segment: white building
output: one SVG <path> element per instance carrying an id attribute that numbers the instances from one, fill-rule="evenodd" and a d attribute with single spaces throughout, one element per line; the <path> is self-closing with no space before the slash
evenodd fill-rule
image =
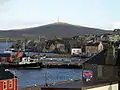
<path id="1" fill-rule="evenodd" d="M 104 48 L 103 44 L 102 43 L 101 41 L 100 44 L 98 46 L 98 51 L 101 52 Z"/>
<path id="2" fill-rule="evenodd" d="M 82 53 L 82 49 L 80 48 L 72 48 L 71 51 L 71 55 L 80 55 Z"/>

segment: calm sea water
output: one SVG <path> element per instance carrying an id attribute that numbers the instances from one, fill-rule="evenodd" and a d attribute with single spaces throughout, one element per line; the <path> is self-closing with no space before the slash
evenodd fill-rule
<path id="1" fill-rule="evenodd" d="M 37 85 L 48 83 L 56 82 L 57 81 L 61 81 L 75 79 L 81 78 L 82 72 L 82 70 L 80 69 L 60 69 L 56 68 L 52 69 L 42 68 L 43 69 L 29 70 L 23 70 L 11 69 L 11 72 L 16 74 L 17 77 L 18 75 L 19 81 L 19 87 L 22 88 L 26 86 L 31 86 L 36 84 Z M 0 42 L 0 50 L 1 52 L 5 50 L 5 49 L 10 47 L 12 44 L 12 42 L 7 42 L 9 43 L 4 42 Z"/>
<path id="2" fill-rule="evenodd" d="M 18 75 L 19 81 L 19 87 L 21 88 L 26 86 L 37 85 L 48 83 L 50 83 L 60 81 L 75 79 L 77 79 L 81 78 L 81 69 L 56 69 L 58 68 L 54 69 L 56 68 L 50 69 L 45 68 L 38 70 L 39 69 L 35 70 L 22 70 L 12 69 L 11 73 L 12 72 L 16 74 L 17 77 Z"/>

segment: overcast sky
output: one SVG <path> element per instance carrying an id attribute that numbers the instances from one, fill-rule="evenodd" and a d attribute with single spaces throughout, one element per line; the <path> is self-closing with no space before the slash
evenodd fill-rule
<path id="1" fill-rule="evenodd" d="M 60 21 L 62 22 L 66 22 L 72 24 L 84 26 L 89 26 L 89 27 L 105 29 L 110 29 L 119 28 L 120 24 L 119 25 L 120 17 L 120 0 L 0 0 L 0 29 L 7 29 L 24 28 L 29 27 L 38 26 L 51 23 L 56 22 L 59 16 Z"/>

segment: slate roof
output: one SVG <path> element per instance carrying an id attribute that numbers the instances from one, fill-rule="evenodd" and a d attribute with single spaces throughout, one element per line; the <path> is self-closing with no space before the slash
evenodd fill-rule
<path id="1" fill-rule="evenodd" d="M 0 67 L 0 80 L 11 79 L 15 77 L 16 79 L 16 76 L 12 73 L 9 71 L 5 71 L 5 69 L 1 64 Z"/>
<path id="2" fill-rule="evenodd" d="M 99 42 L 94 42 L 96 43 L 91 42 L 89 43 L 87 43 L 86 46 L 98 46 L 99 44 Z"/>
<path id="3" fill-rule="evenodd" d="M 106 65 L 105 62 L 106 54 L 105 56 L 106 50 L 104 50 L 99 53 L 93 56 L 86 61 L 85 60 L 84 64 L 88 63 L 89 64 L 93 64 L 102 65 Z"/>

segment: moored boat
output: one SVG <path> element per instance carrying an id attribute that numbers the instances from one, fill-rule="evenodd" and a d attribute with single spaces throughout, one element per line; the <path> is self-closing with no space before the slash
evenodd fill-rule
<path id="1" fill-rule="evenodd" d="M 6 68 L 17 68 L 20 69 L 18 68 L 28 69 L 26 68 L 30 69 L 34 68 L 33 69 L 37 68 L 41 68 L 42 65 L 41 58 L 37 58 L 25 57 L 21 57 L 23 58 L 19 58 L 21 59 L 17 61 L 19 62 L 13 62 L 15 63 L 11 62 L 12 63 L 5 62 L 1 62 L 2 65 Z"/>

